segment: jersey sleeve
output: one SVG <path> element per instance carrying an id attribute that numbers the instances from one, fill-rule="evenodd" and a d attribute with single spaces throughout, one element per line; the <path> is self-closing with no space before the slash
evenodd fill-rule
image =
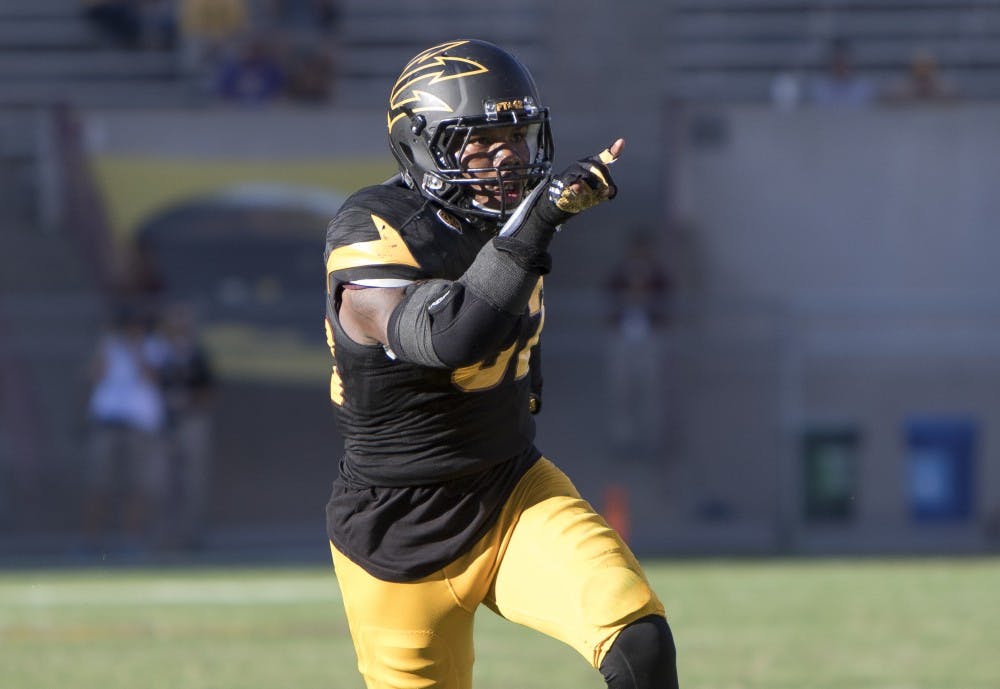
<path id="1" fill-rule="evenodd" d="M 326 271 L 328 287 L 336 283 L 356 283 L 374 286 L 397 286 L 428 277 L 397 225 L 402 224 L 393 221 L 392 215 L 373 209 L 356 206 L 340 211 L 328 227 L 325 255 Z"/>

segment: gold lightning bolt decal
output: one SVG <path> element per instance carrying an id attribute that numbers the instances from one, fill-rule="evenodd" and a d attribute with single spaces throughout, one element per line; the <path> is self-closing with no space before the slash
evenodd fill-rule
<path id="1" fill-rule="evenodd" d="M 395 122 L 410 113 L 425 112 L 452 112 L 453 108 L 439 97 L 415 87 L 422 82 L 433 84 L 452 79 L 464 78 L 490 71 L 483 65 L 473 59 L 444 55 L 449 50 L 468 42 L 466 41 L 455 41 L 439 45 L 424 51 L 412 59 L 404 68 L 403 72 L 397 80 L 391 92 L 387 122 L 390 130 Z M 457 72 L 446 74 L 449 68 Z M 410 106 L 403 110 L 404 106 Z"/>

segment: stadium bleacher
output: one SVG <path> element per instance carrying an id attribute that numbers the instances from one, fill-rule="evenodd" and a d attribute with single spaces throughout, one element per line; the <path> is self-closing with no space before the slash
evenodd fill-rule
<path id="1" fill-rule="evenodd" d="M 402 66 L 414 55 L 427 47 L 452 38 L 473 37 L 501 44 L 531 66 L 537 79 L 544 79 L 545 30 L 548 25 L 546 4 L 527 0 L 512 0 L 487 6 L 457 3 L 447 0 L 426 0 L 420 3 L 395 0 L 344 0 L 341 4 L 342 16 L 339 27 L 338 44 L 337 102 L 349 107 L 381 107 L 385 98 L 386 85 L 392 83 Z"/>
<path id="2" fill-rule="evenodd" d="M 0 106 L 29 106 L 63 103 L 85 106 L 150 106 L 183 104 L 192 97 L 192 75 L 186 72 L 178 55 L 173 52 L 126 52 L 109 45 L 83 17 L 78 0 L 0 0 Z"/>
<path id="3" fill-rule="evenodd" d="M 991 0 L 675 0 L 652 12 L 662 23 L 665 95 L 686 100 L 737 101 L 767 100 L 773 76 L 786 71 L 806 76 L 823 70 L 830 40 L 840 37 L 851 42 L 856 67 L 882 85 L 902 75 L 916 50 L 932 53 L 966 98 L 1000 98 L 1000 3 Z M 187 105 L 194 95 L 192 76 L 174 52 L 124 52 L 107 45 L 81 16 L 75 0 L 0 0 L 0 105 L 66 101 L 84 106 Z M 346 107 L 380 107 L 385 86 L 407 59 L 420 49 L 453 36 L 475 36 L 501 43 L 520 56 L 543 79 L 553 43 L 547 32 L 555 5 L 519 0 L 484 7 L 439 0 L 342 0 L 336 35 L 336 102 Z M 628 50 L 628 46 L 604 46 L 608 50 Z"/>
<path id="4" fill-rule="evenodd" d="M 942 70 L 967 99 L 1000 98 L 1000 4 L 991 0 L 675 0 L 663 33 L 672 75 L 665 87 L 670 95 L 681 100 L 744 101 L 767 100 L 772 79 L 780 72 L 793 72 L 805 77 L 823 71 L 829 44 L 833 39 L 849 40 L 857 69 L 883 87 L 904 74 L 915 52 L 921 50 L 936 56 Z"/>

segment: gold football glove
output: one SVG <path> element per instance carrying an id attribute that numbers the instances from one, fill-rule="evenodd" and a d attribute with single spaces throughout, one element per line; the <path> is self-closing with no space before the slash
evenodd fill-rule
<path id="1" fill-rule="evenodd" d="M 548 198 L 560 211 L 570 214 L 576 214 L 597 205 L 603 201 L 613 199 L 617 193 L 617 189 L 611 177 L 608 166 L 617 160 L 623 145 L 623 141 L 619 140 L 597 155 L 575 162 L 559 175 L 551 180 L 548 191 Z"/>

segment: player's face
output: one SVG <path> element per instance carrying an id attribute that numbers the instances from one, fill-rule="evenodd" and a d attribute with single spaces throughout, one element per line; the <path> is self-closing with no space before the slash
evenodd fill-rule
<path id="1" fill-rule="evenodd" d="M 474 131 L 459 154 L 459 163 L 469 178 L 499 181 L 498 177 L 505 181 L 502 186 L 498 183 L 473 186 L 473 200 L 479 206 L 492 209 L 513 208 L 522 200 L 525 190 L 524 181 L 512 179 L 513 172 L 504 171 L 528 163 L 532 158 L 528 138 L 528 125 L 515 125 L 482 129 Z"/>

